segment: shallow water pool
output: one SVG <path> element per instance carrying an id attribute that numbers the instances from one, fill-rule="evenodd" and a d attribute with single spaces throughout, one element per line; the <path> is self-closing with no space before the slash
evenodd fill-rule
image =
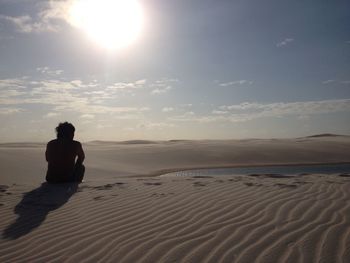
<path id="1" fill-rule="evenodd" d="M 259 174 L 279 174 L 288 175 L 311 174 L 334 174 L 338 173 L 345 174 L 350 173 L 350 164 L 326 164 L 322 165 L 297 165 L 275 166 L 263 166 L 251 167 L 229 168 L 198 169 L 168 173 L 162 176 L 213 176 L 232 175 Z"/>

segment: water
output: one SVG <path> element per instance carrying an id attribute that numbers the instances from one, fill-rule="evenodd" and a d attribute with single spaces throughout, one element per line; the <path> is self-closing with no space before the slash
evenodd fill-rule
<path id="1" fill-rule="evenodd" d="M 183 171 L 175 172 L 166 174 L 163 176 L 215 176 L 228 175 L 232 175 L 259 174 L 280 174 L 287 175 L 310 174 L 329 174 L 346 173 L 350 173 L 350 164 L 329 164 L 325 165 L 309 165 L 287 166 L 268 166 L 252 167 L 230 168 L 199 169 Z"/>

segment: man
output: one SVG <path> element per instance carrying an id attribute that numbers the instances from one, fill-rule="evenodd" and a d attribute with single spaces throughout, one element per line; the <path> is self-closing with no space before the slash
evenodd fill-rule
<path id="1" fill-rule="evenodd" d="M 48 164 L 48 168 L 46 176 L 46 181 L 50 183 L 80 182 L 82 182 L 84 176 L 85 168 L 83 164 L 84 158 L 85 160 L 85 155 L 80 142 L 73 140 L 75 129 L 71 123 L 65 122 L 60 124 L 56 127 L 57 139 L 51 141 L 47 144 L 46 153 L 45 153 Z"/>

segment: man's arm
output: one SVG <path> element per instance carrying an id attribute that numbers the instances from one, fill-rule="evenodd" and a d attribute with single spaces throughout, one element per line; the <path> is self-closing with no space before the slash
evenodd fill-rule
<path id="1" fill-rule="evenodd" d="M 45 153 L 45 157 L 47 162 L 49 162 L 50 158 L 50 151 L 49 147 L 50 148 L 48 143 L 46 149 Z"/>
<path id="2" fill-rule="evenodd" d="M 85 154 L 82 147 L 81 143 L 78 143 L 78 147 L 77 154 L 78 158 L 76 162 L 78 165 L 82 165 L 83 162 L 85 158 Z"/>

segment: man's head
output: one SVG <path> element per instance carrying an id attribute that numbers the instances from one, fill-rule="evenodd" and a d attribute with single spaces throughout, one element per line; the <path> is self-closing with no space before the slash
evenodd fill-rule
<path id="1" fill-rule="evenodd" d="M 74 136 L 75 128 L 71 123 L 65 122 L 63 123 L 59 123 L 59 124 L 56 128 L 57 138 L 60 139 L 66 139 L 73 140 Z"/>

